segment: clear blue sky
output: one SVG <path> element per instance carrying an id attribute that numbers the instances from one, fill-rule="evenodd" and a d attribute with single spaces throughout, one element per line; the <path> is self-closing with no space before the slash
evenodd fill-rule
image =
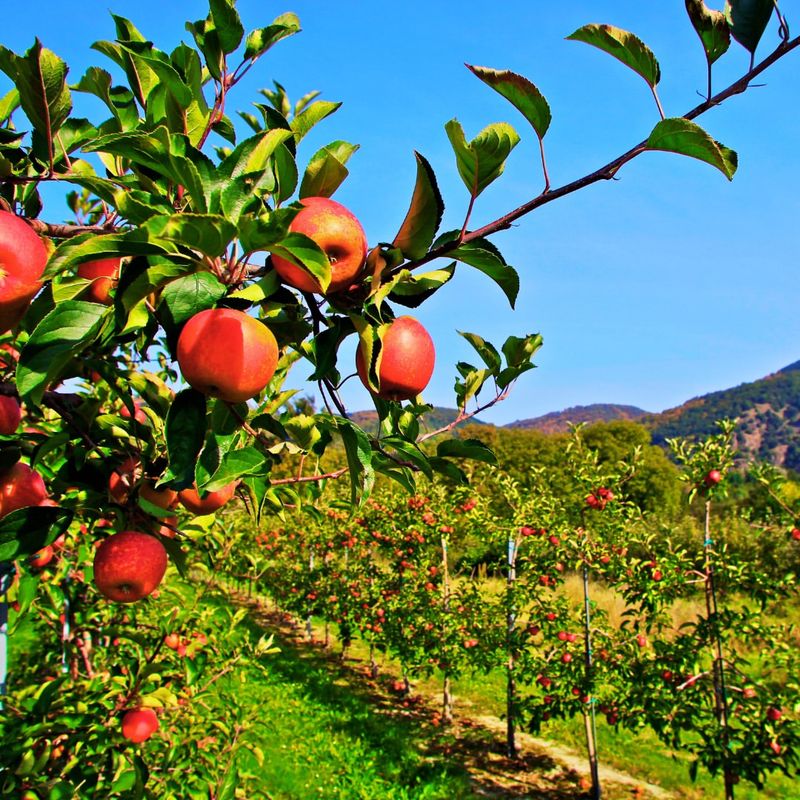
<path id="1" fill-rule="evenodd" d="M 800 320 L 797 285 L 798 233 L 800 51 L 771 68 L 758 87 L 698 120 L 716 138 L 739 152 L 740 168 L 732 184 L 708 164 L 665 154 L 647 154 L 624 168 L 617 181 L 600 184 L 549 205 L 492 239 L 521 274 L 522 290 L 513 314 L 500 291 L 487 279 L 467 267 L 417 314 L 437 342 L 437 365 L 426 400 L 453 407 L 454 363 L 472 356 L 456 329 L 473 331 L 498 344 L 508 335 L 541 331 L 545 342 L 535 371 L 523 377 L 508 400 L 482 417 L 500 424 L 575 405 L 602 402 L 634 404 L 656 412 L 703 393 L 758 378 L 800 358 Z M 295 2 L 286 5 L 242 0 L 238 7 L 248 29 L 268 24 L 277 14 L 291 10 L 301 17 L 303 32 L 272 49 L 233 95 L 228 110 L 245 109 L 275 78 L 296 98 L 314 88 L 344 107 L 303 143 L 300 164 L 323 143 L 343 137 L 362 146 L 350 163 L 351 177 L 335 196 L 361 218 L 371 244 L 392 239 L 406 211 L 414 181 L 413 149 L 423 152 L 435 169 L 447 208 L 443 230 L 461 225 L 467 201 L 443 126 L 457 116 L 470 138 L 491 121 L 510 121 L 523 137 L 501 178 L 478 199 L 472 227 L 491 220 L 537 194 L 542 186 L 535 136 L 517 112 L 464 68 L 463 62 L 518 71 L 537 84 L 550 102 L 554 120 L 545 142 L 554 187 L 592 171 L 647 136 L 658 117 L 646 83 L 605 53 L 563 38 L 587 22 L 606 22 L 635 32 L 653 49 L 662 64 L 661 98 L 668 116 L 678 116 L 696 104 L 706 81 L 702 49 L 681 3 L 624 3 L 607 0 L 554 4 L 521 1 L 438 3 Z M 6 8 L 0 42 L 20 53 L 38 37 L 68 62 L 75 82 L 89 64 L 112 66 L 88 47 L 96 39 L 114 38 L 109 10 L 129 18 L 164 50 L 189 37 L 182 22 L 206 15 L 204 2 L 81 0 L 70 14 L 63 2 L 40 0 L 34 4 L 15 3 Z M 747 53 L 735 43 L 719 65 L 715 85 L 720 89 L 747 69 Z M 368 407 L 369 400 L 357 381 L 349 381 L 343 394 L 351 409 Z M 758 52 L 764 56 L 778 39 L 773 22 Z M 96 106 L 77 109 L 96 118 Z M 352 354 L 343 355 L 345 370 Z"/>

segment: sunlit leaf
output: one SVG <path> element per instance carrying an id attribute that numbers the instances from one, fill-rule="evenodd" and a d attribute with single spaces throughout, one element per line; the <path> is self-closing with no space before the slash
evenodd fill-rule
<path id="1" fill-rule="evenodd" d="M 647 140 L 647 148 L 681 154 L 698 159 L 714 166 L 731 180 L 738 166 L 738 158 L 736 153 L 713 139 L 708 133 L 695 123 L 683 118 L 669 118 L 658 122 Z"/>
<path id="2" fill-rule="evenodd" d="M 417 166 L 416 182 L 409 209 L 399 231 L 393 241 L 393 245 L 401 250 L 407 259 L 417 259 L 424 256 L 433 241 L 440 224 L 444 210 L 444 205 L 433 170 L 427 160 L 419 153 L 415 151 Z"/>

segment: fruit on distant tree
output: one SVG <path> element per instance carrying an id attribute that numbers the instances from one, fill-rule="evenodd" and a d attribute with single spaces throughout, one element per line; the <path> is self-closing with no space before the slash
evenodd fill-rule
<path id="1" fill-rule="evenodd" d="M 47 498 L 47 489 L 41 476 L 27 465 L 21 462 L 17 462 L 11 467 L 0 473 L 0 517 L 10 513 L 21 508 L 41 505 Z"/>
<path id="2" fill-rule="evenodd" d="M 117 602 L 134 602 L 151 594 L 162 581 L 167 565 L 167 554 L 161 542 L 154 537 L 138 531 L 127 530 L 112 535 L 101 543 L 94 555 L 94 581 L 98 591 L 106 597 Z"/>
<path id="3" fill-rule="evenodd" d="M 178 498 L 181 504 L 189 511 L 197 515 L 205 515 L 213 513 L 228 503 L 235 494 L 238 482 L 234 481 L 215 492 L 210 492 L 201 496 L 196 484 L 191 488 L 183 490 L 178 493 Z"/>
<path id="4" fill-rule="evenodd" d="M 110 292 L 115 286 L 118 280 L 121 260 L 117 258 L 106 258 L 80 264 L 77 270 L 77 276 L 92 281 L 85 293 L 85 299 L 97 303 L 108 305 L 112 302 Z"/>
<path id="5" fill-rule="evenodd" d="M 426 329 L 415 318 L 408 316 L 401 316 L 394 320 L 387 329 L 383 337 L 378 370 L 378 397 L 388 400 L 399 401 L 411 399 L 421 393 L 427 385 L 433 373 L 435 358 L 435 349 L 433 341 Z M 356 367 L 359 377 L 366 388 L 370 389 L 367 374 L 367 366 L 362 344 L 356 353 Z"/>
<path id="6" fill-rule="evenodd" d="M 774 707 L 768 708 L 766 713 L 767 719 L 773 722 L 778 721 L 783 716 L 781 709 Z"/>
<path id="7" fill-rule="evenodd" d="M 794 540 L 799 541 L 800 541 L 800 529 L 796 528 L 792 528 L 791 535 Z"/>
<path id="8" fill-rule="evenodd" d="M 290 232 L 302 233 L 312 239 L 329 258 L 331 270 L 331 281 L 325 293 L 337 292 L 347 288 L 358 281 L 365 265 L 367 252 L 367 241 L 365 233 L 357 218 L 340 203 L 325 197 L 308 197 L 300 201 L 304 207 L 294 218 L 289 227 Z M 319 283 L 310 273 L 283 257 L 272 255 L 272 264 L 284 282 L 302 291 L 317 293 L 322 291 Z"/>
<path id="9" fill-rule="evenodd" d="M 171 633 L 164 637 L 164 643 L 166 647 L 173 650 L 177 650 L 178 646 L 179 646 L 181 641 L 180 636 L 176 633 Z"/>
<path id="10" fill-rule="evenodd" d="M 148 418 L 142 409 L 142 400 L 136 399 L 133 401 L 134 409 L 134 419 L 141 424 L 148 424 Z M 123 405 L 120 411 L 120 416 L 127 419 L 131 419 L 131 413 L 127 406 Z"/>
<path id="11" fill-rule="evenodd" d="M 25 221 L 11 212 L 0 210 L 0 333 L 16 326 L 24 315 L 31 301 L 43 284 L 40 280 L 48 259 L 47 250 L 42 240 Z"/>
<path id="12" fill-rule="evenodd" d="M 5 435 L 11 435 L 16 431 L 21 421 L 21 407 L 19 402 L 16 397 L 5 395 L 0 395 L 0 434 Z"/>
<path id="13" fill-rule="evenodd" d="M 159 722 L 156 713 L 151 708 L 143 708 L 128 711 L 123 715 L 122 722 L 122 734 L 125 738 L 134 743 L 140 743 L 145 741 L 151 737 L 159 728 Z"/>
<path id="14" fill-rule="evenodd" d="M 243 402 L 256 396 L 267 386 L 275 371 L 278 359 L 278 347 L 274 335 L 263 323 L 241 311 L 225 308 L 205 310 L 191 317 L 180 334 L 177 346 L 177 358 L 184 379 L 194 388 L 204 394 L 233 403 Z"/>
<path id="15" fill-rule="evenodd" d="M 704 479 L 705 484 L 708 488 L 716 485 L 722 480 L 722 475 L 720 471 L 716 469 L 711 469 L 706 475 Z"/>

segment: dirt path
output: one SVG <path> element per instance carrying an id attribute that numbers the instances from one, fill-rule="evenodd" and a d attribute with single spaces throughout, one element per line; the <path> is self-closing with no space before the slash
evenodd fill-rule
<path id="1" fill-rule="evenodd" d="M 516 735 L 520 755 L 515 759 L 508 758 L 504 751 L 505 722 L 496 717 L 485 715 L 458 716 L 451 727 L 441 728 L 432 724 L 431 719 L 441 703 L 439 698 L 416 691 L 407 699 L 392 687 L 399 677 L 383 670 L 379 678 L 372 679 L 368 665 L 364 660 L 350 656 L 343 662 L 338 655 L 324 649 L 320 638 L 308 642 L 303 627 L 293 623 L 283 614 L 277 614 L 255 598 L 250 598 L 227 587 L 232 601 L 249 608 L 255 620 L 285 642 L 286 646 L 316 658 L 323 658 L 341 686 L 368 687 L 374 698 L 376 713 L 413 718 L 418 724 L 430 727 L 428 754 L 432 757 L 452 759 L 463 765 L 470 775 L 476 797 L 505 799 L 528 798 L 536 800 L 583 800 L 590 797 L 590 773 L 585 756 L 556 743 L 520 732 Z M 663 789 L 601 764 L 600 771 L 603 799 L 666 800 L 675 796 Z M 315 636 L 320 637 L 323 631 L 315 631 Z"/>

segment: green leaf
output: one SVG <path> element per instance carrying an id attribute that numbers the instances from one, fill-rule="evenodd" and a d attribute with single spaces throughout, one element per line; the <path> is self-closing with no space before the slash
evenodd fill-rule
<path id="1" fill-rule="evenodd" d="M 427 160 L 419 153 L 415 151 L 415 156 L 417 163 L 417 173 L 415 186 L 408 212 L 393 242 L 393 246 L 399 248 L 407 259 L 413 260 L 424 257 L 432 243 L 440 224 L 444 210 L 444 205 L 433 170 Z"/>
<path id="2" fill-rule="evenodd" d="M 74 514 L 65 508 L 34 506 L 16 510 L 4 516 L 0 522 L 0 563 L 7 562 L 26 556 L 31 555 L 54 541 L 68 529 Z"/>
<path id="3" fill-rule="evenodd" d="M 512 367 L 517 367 L 529 362 L 533 356 L 542 347 L 543 341 L 541 334 L 531 334 L 524 337 L 519 337 L 511 336 L 507 338 L 501 349 L 506 358 L 508 365 Z"/>
<path id="4" fill-rule="evenodd" d="M 649 149 L 676 153 L 689 156 L 708 163 L 720 170 L 731 181 L 738 165 L 737 153 L 712 139 L 698 124 L 683 118 L 669 118 L 659 122 L 652 131 L 646 143 Z"/>
<path id="5" fill-rule="evenodd" d="M 159 485 L 168 484 L 172 489 L 179 490 L 191 487 L 194 482 L 196 462 L 205 440 L 206 424 L 206 397 L 192 388 L 188 388 L 179 392 L 175 397 L 168 412 L 165 425 L 165 433 L 169 462 L 168 468 Z"/>
<path id="6" fill-rule="evenodd" d="M 201 311 L 212 308 L 225 295 L 227 288 L 210 272 L 198 272 L 171 282 L 164 288 L 159 306 L 163 324 L 167 333 L 169 347 L 174 352 L 180 328 L 190 318 Z"/>
<path id="7" fill-rule="evenodd" d="M 407 307 L 416 308 L 429 298 L 433 293 L 444 285 L 453 277 L 455 270 L 455 263 L 441 269 L 418 274 L 406 270 L 401 271 L 390 286 L 389 298 L 394 302 Z"/>
<path id="8" fill-rule="evenodd" d="M 331 275 L 330 262 L 325 254 L 311 238 L 301 233 L 291 232 L 278 244 L 269 245 L 266 249 L 271 253 L 286 259 L 306 269 L 318 282 L 323 292 L 329 287 Z"/>
<path id="9" fill-rule="evenodd" d="M 266 169 L 273 154 L 280 145 L 292 136 L 292 132 L 288 130 L 277 128 L 268 131 L 262 135 L 254 138 L 254 145 L 248 152 L 246 160 L 242 161 L 234 171 L 232 176 L 261 174 Z"/>
<path id="10" fill-rule="evenodd" d="M 299 198 L 314 197 L 331 197 L 345 179 L 349 173 L 345 165 L 354 152 L 360 147 L 341 140 L 331 143 L 320 149 L 312 156 L 306 169 L 300 187 Z"/>
<path id="11" fill-rule="evenodd" d="M 213 22 L 220 43 L 225 54 L 230 54 L 237 49 L 244 36 L 244 30 L 238 13 L 230 0 L 209 0 L 210 16 Z"/>
<path id="12" fill-rule="evenodd" d="M 236 227 L 223 216 L 204 214 L 181 213 L 168 216 L 151 217 L 143 226 L 151 237 L 160 241 L 170 241 L 200 252 L 212 258 L 217 258 L 222 255 L 236 235 Z"/>
<path id="13" fill-rule="evenodd" d="M 351 503 L 360 505 L 367 500 L 374 485 L 375 473 L 372 464 L 372 450 L 369 438 L 365 431 L 347 419 L 336 417 L 337 428 L 344 444 L 351 480 Z"/>
<path id="14" fill-rule="evenodd" d="M 52 278 L 81 263 L 103 258 L 134 256 L 176 255 L 176 248 L 172 243 L 165 241 L 159 242 L 150 239 L 147 231 L 142 228 L 127 233 L 102 235 L 88 234 L 65 240 L 56 249 L 49 261 L 43 277 Z"/>
<path id="15" fill-rule="evenodd" d="M 770 19 L 774 9 L 774 0 L 727 0 L 724 12 L 730 25 L 733 38 L 753 55 Z"/>
<path id="16" fill-rule="evenodd" d="M 159 87 L 167 91 L 175 100 L 180 107 L 188 107 L 192 102 L 193 98 L 192 91 L 172 64 L 166 54 L 154 48 L 151 42 L 126 42 L 121 44 L 122 51 L 129 53 L 150 68 L 157 77 Z M 149 100 L 152 101 L 152 94 Z"/>
<path id="17" fill-rule="evenodd" d="M 731 35 L 730 26 L 723 12 L 708 8 L 703 0 L 685 0 L 686 8 L 692 24 L 703 45 L 709 65 L 713 63 L 729 49 Z"/>
<path id="18" fill-rule="evenodd" d="M 469 482 L 465 473 L 454 463 L 440 457 L 434 457 L 429 459 L 430 466 L 437 472 L 444 475 L 458 484 L 467 485 Z"/>
<path id="19" fill-rule="evenodd" d="M 289 12 L 278 16 L 271 25 L 251 32 L 247 37 L 244 58 L 253 60 L 261 56 L 280 40 L 295 34 L 301 30 L 299 18 L 293 13 Z"/>
<path id="20" fill-rule="evenodd" d="M 204 484 L 201 488 L 207 491 L 217 491 L 235 480 L 248 476 L 268 474 L 272 463 L 266 458 L 262 452 L 255 447 L 246 447 L 226 452 L 223 456 L 220 465 L 208 482 Z"/>
<path id="21" fill-rule="evenodd" d="M 70 300 L 58 305 L 39 322 L 22 351 L 16 372 L 17 388 L 21 395 L 36 405 L 40 402 L 47 386 L 71 359 L 77 356 L 96 339 L 109 309 L 101 304 Z"/>
<path id="22" fill-rule="evenodd" d="M 21 58 L 0 44 L 0 69 L 10 77 L 19 92 L 21 106 L 36 132 L 49 142 L 69 116 L 72 106 L 70 93 L 66 83 L 68 69 L 65 63 L 52 52 L 42 47 L 41 42 L 37 39 L 34 44 Z"/>
<path id="23" fill-rule="evenodd" d="M 457 168 L 464 183 L 472 197 L 476 197 L 491 183 L 502 174 L 507 157 L 519 141 L 519 136 L 511 126 L 505 123 L 495 123 L 484 128 L 471 142 L 467 144 L 462 125 L 454 118 L 446 124 L 445 129 L 456 156 Z"/>
<path id="24" fill-rule="evenodd" d="M 487 239 L 479 238 L 461 245 L 452 251 L 448 251 L 446 255 L 479 270 L 494 280 L 506 295 L 512 308 L 515 304 L 519 289 L 519 277 L 515 269 L 506 263 L 500 251 Z M 435 248 L 449 241 L 455 240 L 459 236 L 459 231 L 451 231 L 441 235 L 434 244 Z"/>
<path id="25" fill-rule="evenodd" d="M 590 24 L 582 27 L 566 38 L 570 40 L 580 41 L 592 45 L 609 54 L 637 73 L 654 89 L 659 82 L 661 76 L 659 63 L 651 50 L 635 35 L 622 29 L 606 24 Z"/>
<path id="26" fill-rule="evenodd" d="M 15 88 L 13 88 L 4 96 L 0 100 L 0 125 L 5 125 L 11 115 L 20 106 L 20 100 L 19 91 Z"/>
<path id="27" fill-rule="evenodd" d="M 137 125 L 139 117 L 133 93 L 123 87 L 112 87 L 112 77 L 110 73 L 97 67 L 90 67 L 82 77 L 78 84 L 73 87 L 76 91 L 92 94 L 103 101 L 117 120 L 119 124 L 120 131 L 129 130 Z"/>
<path id="28" fill-rule="evenodd" d="M 341 103 L 320 100 L 312 103 L 305 108 L 302 112 L 293 118 L 290 124 L 293 131 L 298 142 L 303 139 L 314 126 L 323 119 L 336 112 L 341 105 Z"/>
<path id="29" fill-rule="evenodd" d="M 459 334 L 470 343 L 480 356 L 488 368 L 496 373 L 502 364 L 500 355 L 494 346 L 476 334 L 458 331 Z"/>
<path id="30" fill-rule="evenodd" d="M 467 64 L 467 68 L 480 79 L 504 97 L 518 109 L 533 127 L 539 139 L 543 139 L 549 127 L 551 120 L 551 112 L 548 103 L 537 87 L 526 78 L 508 70 L 499 70 L 483 67 L 474 66 Z"/>
<path id="31" fill-rule="evenodd" d="M 440 442 L 437 447 L 437 456 L 443 458 L 447 457 L 464 458 L 480 461 L 491 464 L 496 464 L 497 460 L 495 454 L 482 442 L 476 439 L 461 439 L 455 438 Z"/>

